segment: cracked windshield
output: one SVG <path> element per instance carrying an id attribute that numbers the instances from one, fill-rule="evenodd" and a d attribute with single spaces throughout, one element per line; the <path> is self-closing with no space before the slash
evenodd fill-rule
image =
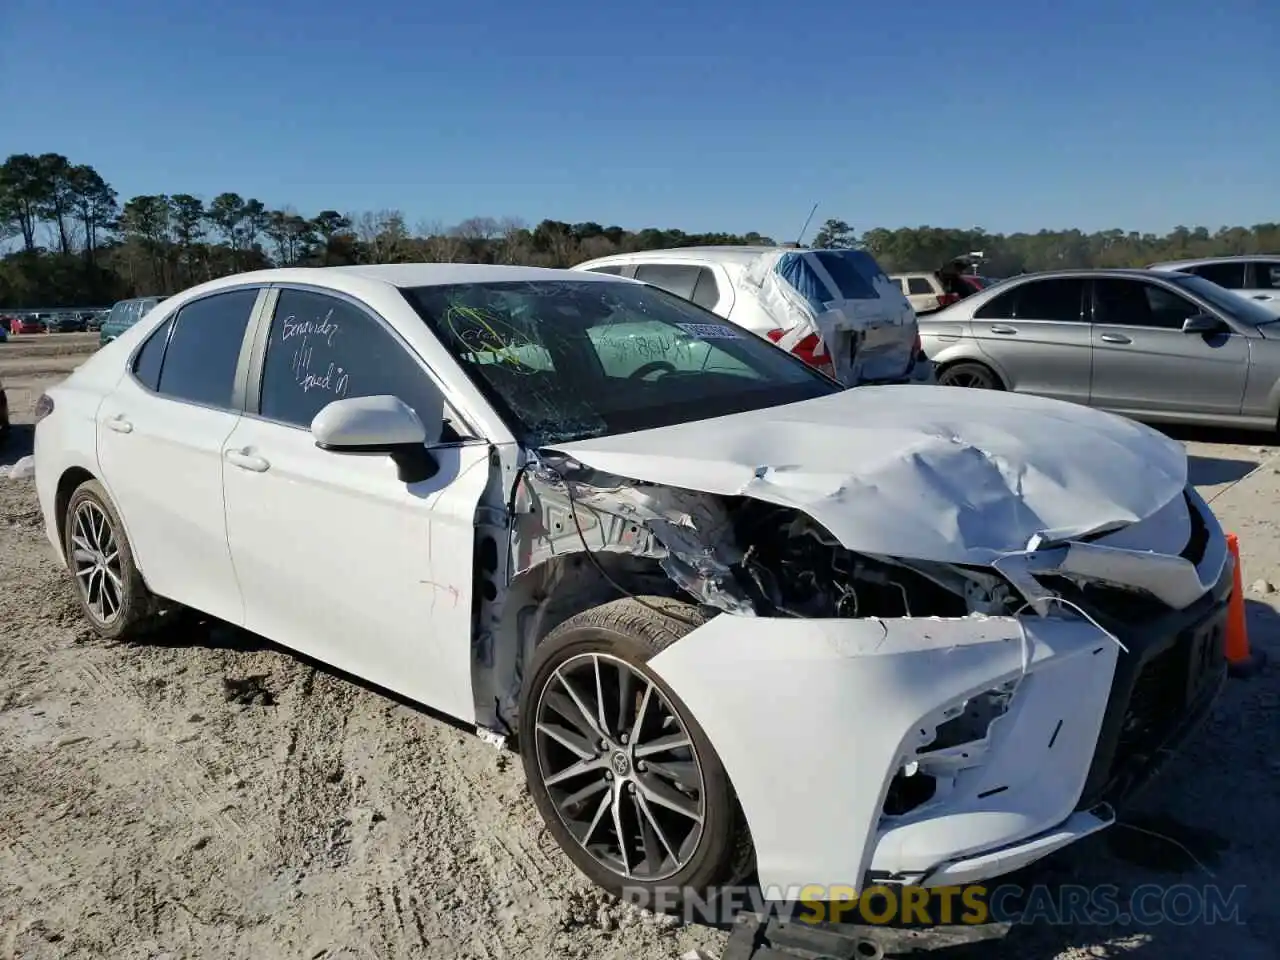
<path id="1" fill-rule="evenodd" d="M 412 305 L 457 358 L 477 386 L 504 414 L 525 442 L 542 445 L 640 430 L 794 402 L 838 391 L 842 387 L 763 340 L 663 291 L 625 282 L 594 281 L 508 282 L 411 288 L 403 291 Z"/>

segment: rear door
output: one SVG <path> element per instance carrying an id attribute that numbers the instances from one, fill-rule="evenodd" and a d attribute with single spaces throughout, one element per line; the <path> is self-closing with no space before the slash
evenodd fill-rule
<path id="1" fill-rule="evenodd" d="M 98 454 L 103 480 L 122 517 L 138 564 L 152 591 L 229 622 L 243 625 L 243 606 L 228 547 L 223 495 L 222 446 L 239 421 L 248 356 L 247 324 L 260 304 L 260 288 L 248 287 L 215 293 L 186 303 L 146 339 L 132 357 L 130 370 L 98 410 Z"/>
<path id="2" fill-rule="evenodd" d="M 1207 335 L 1182 333 L 1183 321 L 1204 311 L 1197 303 L 1166 286 L 1134 278 L 1098 278 L 1092 284 L 1093 338 L 1093 371 L 1092 404 L 1120 412 L 1139 414 L 1177 413 L 1238 414 L 1241 409 L 1248 371 L 1249 349 L 1247 338 L 1233 331 Z"/>
<path id="3" fill-rule="evenodd" d="M 831 356 L 837 378 L 848 384 L 885 380 L 897 380 L 906 376 L 916 359 L 918 326 L 911 305 L 870 254 L 863 251 L 842 249 L 809 252 L 805 257 L 828 290 L 830 299 L 822 305 L 827 311 L 816 319 Z"/>
<path id="4" fill-rule="evenodd" d="M 1086 305 L 1087 282 L 1083 278 L 1060 277 L 1040 279 L 1019 283 L 980 306 L 973 315 L 972 332 L 982 351 L 992 359 L 1008 389 L 1084 404 L 1089 403 L 1093 355 Z"/>

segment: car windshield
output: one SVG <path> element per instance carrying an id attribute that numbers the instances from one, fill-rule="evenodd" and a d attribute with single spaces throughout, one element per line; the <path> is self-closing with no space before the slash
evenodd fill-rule
<path id="1" fill-rule="evenodd" d="M 841 391 L 843 387 L 765 340 L 663 290 L 632 282 L 558 280 L 552 281 L 445 285 L 402 289 L 404 295 L 524 444 L 535 447 L 658 427 L 780 405 Z"/>
<path id="2" fill-rule="evenodd" d="M 1166 278 L 1201 298 L 1215 307 L 1243 323 L 1253 326 L 1259 326 L 1276 322 L 1280 318 L 1249 300 L 1198 276 L 1190 274 L 1170 273 Z"/>

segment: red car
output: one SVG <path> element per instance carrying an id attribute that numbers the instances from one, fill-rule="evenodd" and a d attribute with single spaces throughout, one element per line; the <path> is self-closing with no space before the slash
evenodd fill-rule
<path id="1" fill-rule="evenodd" d="M 33 334 L 45 332 L 45 326 L 34 316 L 28 315 L 21 317 L 15 318 L 11 326 L 11 332 L 18 334 Z"/>

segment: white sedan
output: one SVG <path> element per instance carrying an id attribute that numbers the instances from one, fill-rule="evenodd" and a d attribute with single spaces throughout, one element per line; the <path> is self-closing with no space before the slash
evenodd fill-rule
<path id="1" fill-rule="evenodd" d="M 84 614 L 100 636 L 122 639 L 159 623 L 178 605 L 205 612 L 517 743 L 533 796 L 550 832 L 585 875 L 616 894 L 702 890 L 757 872 L 768 897 L 786 897 L 812 885 L 955 884 L 1005 874 L 1115 822 L 1114 807 L 1206 713 L 1225 675 L 1221 640 L 1232 571 L 1222 529 L 1188 482 L 1182 446 L 1143 426 L 1076 405 L 1006 393 L 914 386 L 842 387 L 792 356 L 673 295 L 620 277 L 530 268 L 412 264 L 257 272 L 215 280 L 168 299 L 38 401 L 35 472 L 47 533 L 77 583 Z"/>

